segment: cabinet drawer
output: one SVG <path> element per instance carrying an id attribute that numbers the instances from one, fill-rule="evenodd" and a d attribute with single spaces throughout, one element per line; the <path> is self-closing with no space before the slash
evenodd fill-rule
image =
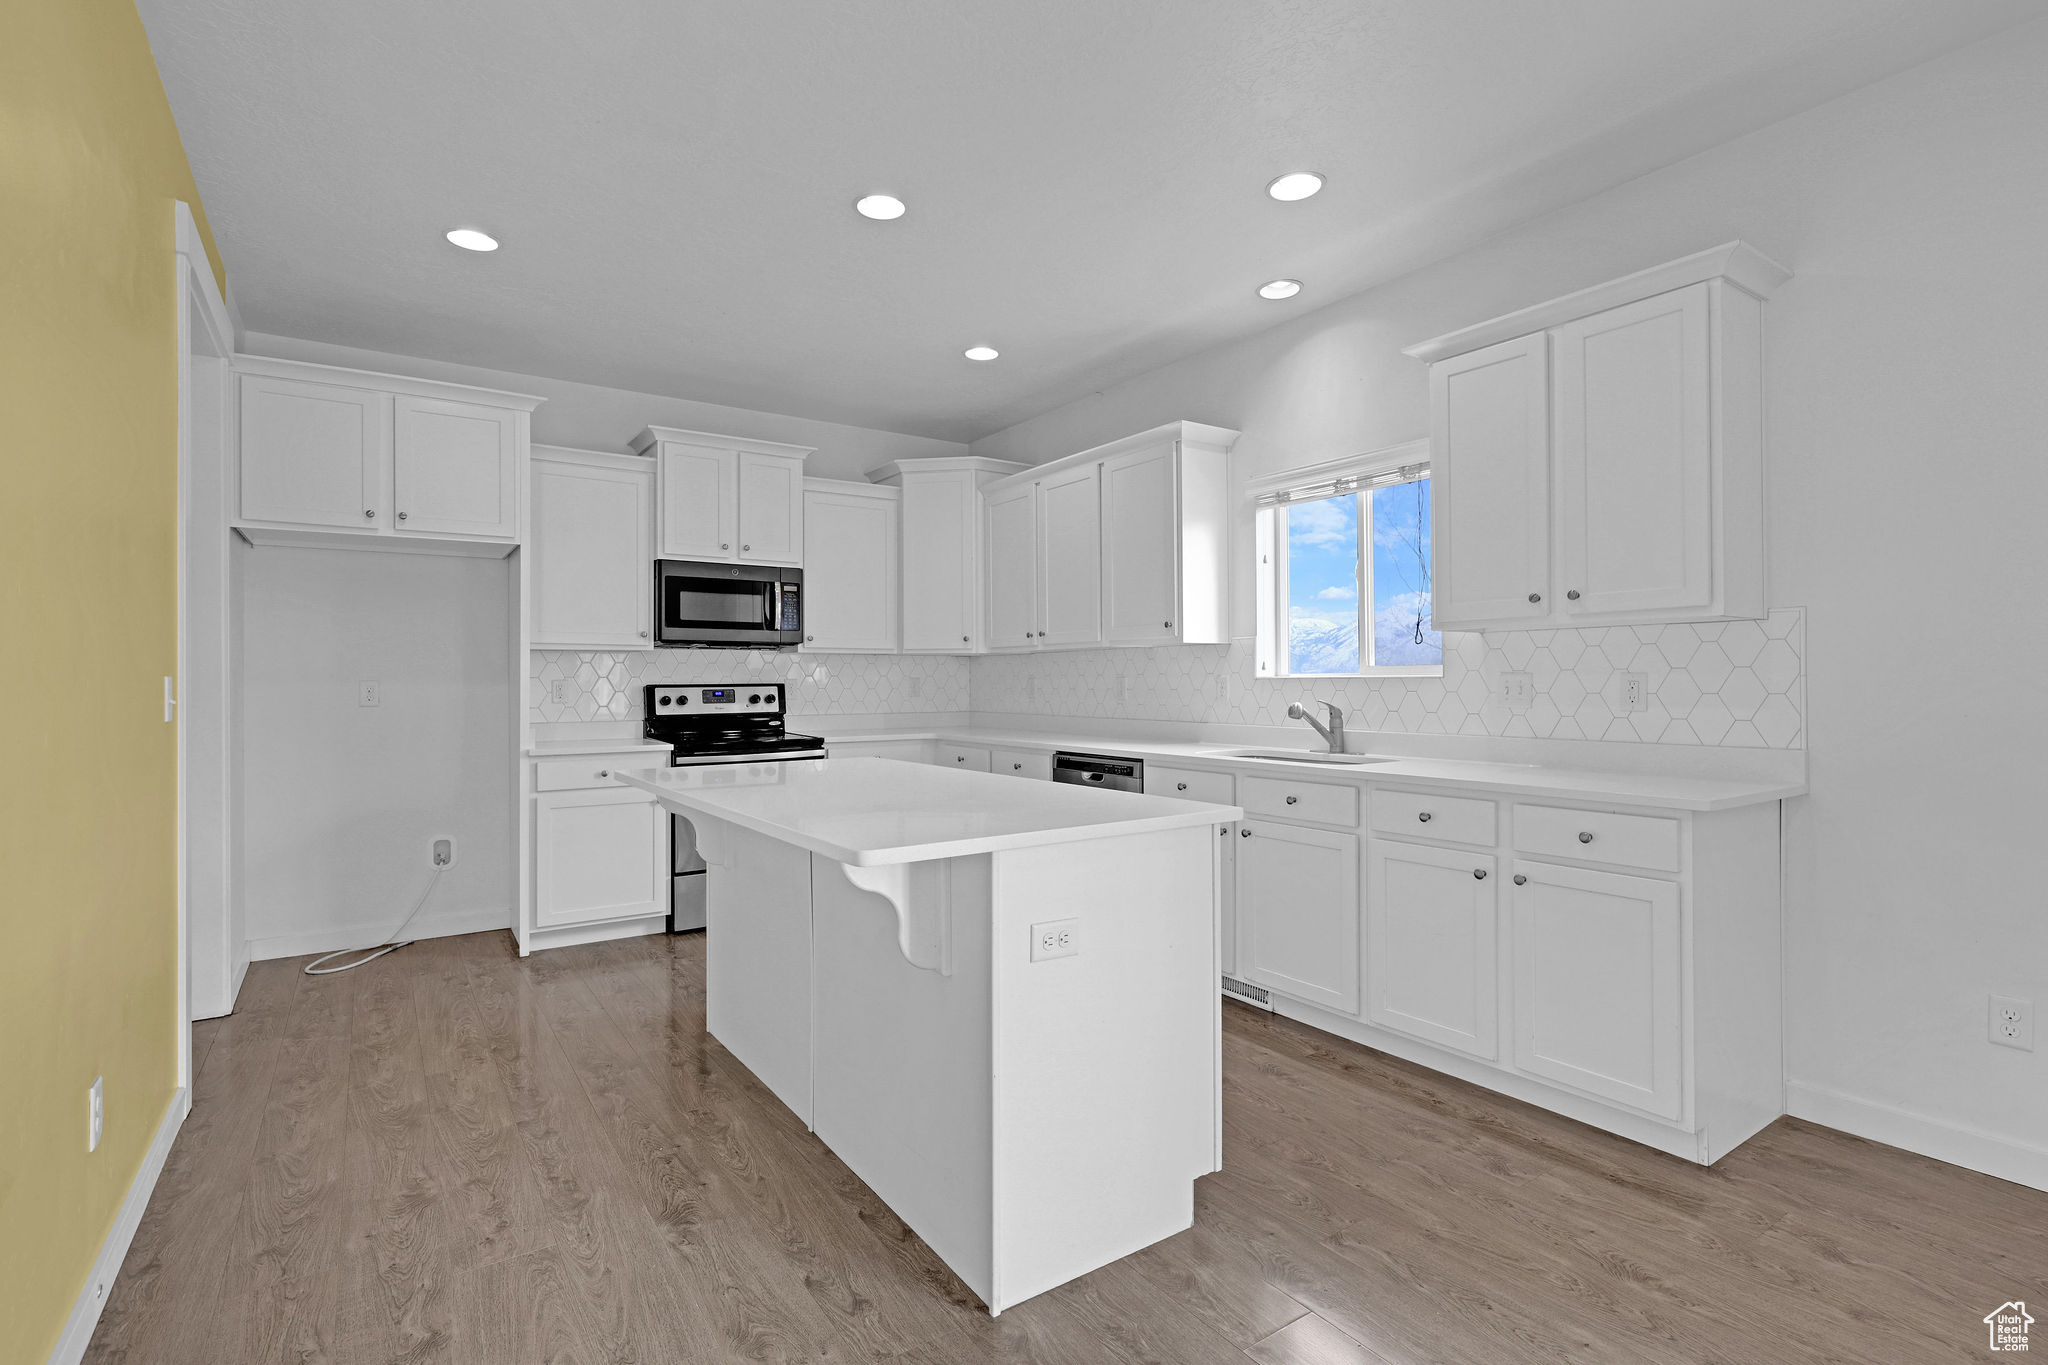
<path id="1" fill-rule="evenodd" d="M 1369 825 L 1375 833 L 1419 837 L 1492 847 L 1497 841 L 1497 806 L 1493 801 L 1421 792 L 1373 789 L 1369 798 Z"/>
<path id="2" fill-rule="evenodd" d="M 989 771 L 996 774 L 1051 781 L 1051 755 L 1042 752 L 994 750 L 990 754 Z"/>
<path id="3" fill-rule="evenodd" d="M 1353 828 L 1357 828 L 1359 791 L 1353 787 L 1245 776 L 1240 783 L 1240 803 L 1249 814 Z"/>
<path id="4" fill-rule="evenodd" d="M 991 751 L 985 748 L 941 743 L 938 747 L 936 762 L 939 766 L 966 769 L 987 772 L 991 771 Z"/>
<path id="5" fill-rule="evenodd" d="M 535 761 L 535 792 L 543 792 L 616 786 L 611 773 L 621 770 L 629 771 L 667 766 L 668 758 L 665 753 L 621 753 L 547 759 Z"/>
<path id="6" fill-rule="evenodd" d="M 1227 773 L 1167 768 L 1147 764 L 1144 785 L 1145 793 L 1218 804 L 1235 804 L 1233 777 Z"/>
<path id="7" fill-rule="evenodd" d="M 1671 873 L 1680 871 L 1680 822 L 1675 818 L 1632 815 L 1557 807 L 1518 805 L 1514 809 L 1514 846 L 1517 851 L 1542 856 L 1576 859 Z"/>

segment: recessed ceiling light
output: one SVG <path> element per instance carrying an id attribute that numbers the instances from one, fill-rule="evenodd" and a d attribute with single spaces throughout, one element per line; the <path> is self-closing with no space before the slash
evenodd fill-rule
<path id="1" fill-rule="evenodd" d="M 470 228 L 458 228 L 448 232 L 446 236 L 447 240 L 458 247 L 477 252 L 487 252 L 496 250 L 499 245 L 497 240 L 484 232 Z"/>
<path id="2" fill-rule="evenodd" d="M 861 215 L 874 220 L 886 221 L 899 218 L 905 214 L 906 206 L 902 200 L 888 194 L 870 194 L 856 201 L 855 208 Z"/>
<path id="3" fill-rule="evenodd" d="M 1304 200 L 1316 194 L 1324 186 L 1324 179 L 1320 174 L 1304 171 L 1280 175 L 1268 185 L 1267 192 L 1275 201 L 1290 202 Z"/>
<path id="4" fill-rule="evenodd" d="M 973 361 L 982 362 L 992 361 L 999 357 L 998 349 L 984 345 L 978 345 L 966 349 L 964 353 L 965 358 Z"/>
<path id="5" fill-rule="evenodd" d="M 1260 286 L 1257 291 L 1260 297 L 1270 300 L 1282 300 L 1290 298 L 1298 294 L 1302 288 L 1301 281 L 1293 279 L 1277 279 Z"/>

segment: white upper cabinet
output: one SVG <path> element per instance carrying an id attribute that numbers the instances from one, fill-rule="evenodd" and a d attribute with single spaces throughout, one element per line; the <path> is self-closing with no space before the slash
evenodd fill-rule
<path id="1" fill-rule="evenodd" d="M 739 557 L 742 561 L 787 564 L 801 564 L 804 544 L 804 486 L 801 457 L 789 458 L 742 450 L 739 454 Z"/>
<path id="2" fill-rule="evenodd" d="M 1739 241 L 1407 349 L 1431 365 L 1435 580 L 1434 623 L 1440 629 L 1657 623 L 1763 617 L 1766 613 L 1761 377 L 1762 299 L 1789 275 Z"/>
<path id="3" fill-rule="evenodd" d="M 368 390 L 247 374 L 240 381 L 241 460 L 240 519 L 301 525 L 374 529 L 382 502 L 382 471 L 389 465 L 389 395 Z"/>
<path id="4" fill-rule="evenodd" d="M 646 458 L 535 447 L 531 463 L 531 643 L 534 648 L 609 650 L 652 648 L 652 467 Z"/>
<path id="5" fill-rule="evenodd" d="M 939 457 L 895 462 L 870 472 L 870 479 L 901 489 L 902 648 L 905 652 L 974 653 L 985 647 L 981 596 L 983 580 L 980 488 L 1024 467 L 979 457 Z"/>
<path id="6" fill-rule="evenodd" d="M 530 414 L 539 398 L 311 364 L 243 356 L 235 359 L 240 394 L 238 527 L 255 537 L 264 532 L 330 531 L 480 545 L 516 543 L 521 533 L 521 468 L 526 452 Z"/>
<path id="7" fill-rule="evenodd" d="M 633 439 L 632 450 L 653 458 L 656 466 L 659 558 L 799 565 L 803 550 L 803 463 L 814 448 L 650 426 Z"/>
<path id="8" fill-rule="evenodd" d="M 470 404 L 400 395 L 394 399 L 394 499 L 398 532 L 512 538 L 518 533 L 518 431 L 514 412 Z"/>
<path id="9" fill-rule="evenodd" d="M 1178 421 L 1013 475 L 987 488 L 989 649 L 1225 643 L 1230 503 L 1227 459 L 1236 431 Z M 1029 560 L 1036 583 L 1027 605 L 1017 573 Z M 1028 554 L 1017 540 L 1028 524 L 1034 542 Z"/>
<path id="10" fill-rule="evenodd" d="M 1434 594 L 1432 624 L 1439 630 L 1542 620 L 1549 615 L 1549 440 L 1547 341 L 1541 334 L 1496 344 L 1431 367 Z"/>
<path id="11" fill-rule="evenodd" d="M 804 650 L 888 653 L 898 650 L 900 634 L 899 544 L 901 495 L 897 489 L 810 479 L 804 488 L 802 516 L 806 594 Z"/>
<path id="12" fill-rule="evenodd" d="M 1030 482 L 990 492 L 987 499 L 988 649 L 999 651 L 1030 649 L 1036 646 L 1039 617 L 1038 548 L 1038 489 Z"/>
<path id="13" fill-rule="evenodd" d="M 1048 646 L 1096 644 L 1102 640 L 1101 565 L 1102 528 L 1099 465 L 1088 464 L 1051 475 L 1039 482 L 1039 565 L 1041 611 L 1037 639 Z"/>

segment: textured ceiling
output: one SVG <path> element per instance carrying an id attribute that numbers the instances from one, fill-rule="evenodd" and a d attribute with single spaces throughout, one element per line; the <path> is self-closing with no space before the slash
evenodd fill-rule
<path id="1" fill-rule="evenodd" d="M 1156 0 L 777 0 L 773 3 L 619 3 L 615 0 L 139 0 L 164 81 L 250 330 L 964 440 L 1368 286 L 1527 219 L 2041 12 L 2038 0 L 1527 0 Z M 1272 175 L 1306 166 L 1330 176 L 1320 197 L 1282 206 L 1262 194 Z M 891 225 L 855 217 L 850 201 L 874 189 L 902 195 L 911 213 Z M 482 226 L 504 242 L 491 256 L 461 252 L 441 238 L 454 225 Z M 1297 300 L 1266 303 L 1252 289 L 1278 275 L 1306 281 Z M 978 341 L 1001 348 L 1001 361 L 974 366 L 959 353 Z"/>

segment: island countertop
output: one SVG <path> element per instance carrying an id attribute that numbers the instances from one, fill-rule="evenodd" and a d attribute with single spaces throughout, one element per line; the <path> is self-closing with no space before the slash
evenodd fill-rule
<path id="1" fill-rule="evenodd" d="M 671 811 L 713 817 L 853 866 L 880 866 L 1230 822 L 1243 818 L 1240 807 L 1115 792 L 871 758 L 823 759 L 617 771 L 615 780 L 648 792 Z"/>

